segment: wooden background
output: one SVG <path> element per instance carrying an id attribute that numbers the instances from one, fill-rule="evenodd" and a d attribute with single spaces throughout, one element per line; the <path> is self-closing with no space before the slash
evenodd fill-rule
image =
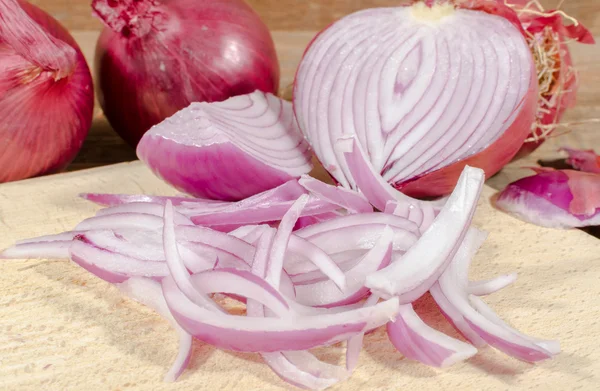
<path id="1" fill-rule="evenodd" d="M 318 31 L 337 19 L 359 9 L 378 6 L 393 6 L 409 0 L 248 0 L 270 28 L 276 44 L 282 69 L 282 89 L 291 84 L 296 69 L 306 45 Z M 600 115 L 600 51 L 597 46 L 572 45 L 572 50 L 576 66 L 580 73 L 581 86 L 578 96 L 578 106 L 567 114 L 564 122 L 585 122 L 579 125 L 563 129 L 566 135 L 553 139 L 527 160 L 512 164 L 490 182 L 492 186 L 499 188 L 528 173 L 519 168 L 525 165 L 530 165 L 540 160 L 552 160 L 562 158 L 557 152 L 559 146 L 568 145 L 572 147 L 600 148 L 600 124 L 594 122 Z M 120 139 L 107 123 L 97 104 L 94 124 L 80 154 L 69 168 L 70 171 L 128 161 L 136 159 L 135 152 Z M 91 15 L 91 0 L 31 0 L 36 4 L 53 15 L 70 30 L 83 49 L 89 64 L 93 64 L 94 45 L 103 24 Z M 546 9 L 559 7 L 585 24 L 596 37 L 600 37 L 600 0 L 540 0 Z"/>

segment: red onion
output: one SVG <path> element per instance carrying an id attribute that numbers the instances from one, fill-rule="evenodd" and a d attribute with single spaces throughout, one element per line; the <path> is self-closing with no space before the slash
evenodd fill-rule
<path id="1" fill-rule="evenodd" d="M 137 150 L 138 155 L 154 173 L 178 189 L 198 197 L 230 201 L 241 200 L 280 185 L 311 171 L 311 151 L 297 127 L 291 104 L 272 95 L 257 91 L 249 95 L 237 96 L 223 102 L 211 103 L 195 103 L 153 128 L 142 138 Z"/>
<path id="2" fill-rule="evenodd" d="M 0 7 L 0 113 L 0 142 L 2 149 L 0 156 L 0 183 L 56 172 L 65 168 L 74 158 L 80 149 L 91 125 L 94 104 L 92 78 L 84 57 L 71 35 L 53 18 L 38 8 L 24 1 L 0 0 Z"/>
<path id="3" fill-rule="evenodd" d="M 353 186 L 354 182 L 341 152 L 334 149 L 340 137 L 355 136 L 377 173 L 404 193 L 416 196 L 437 196 L 450 193 L 465 165 L 481 167 L 488 177 L 500 170 L 517 152 L 531 128 L 537 103 L 537 84 L 533 60 L 515 13 L 499 3 L 492 2 L 495 9 L 500 9 L 506 14 L 506 18 L 475 10 L 455 9 L 452 2 L 427 6 L 420 1 L 410 7 L 382 8 L 361 11 L 341 19 L 317 36 L 308 49 L 297 72 L 294 97 L 294 106 L 300 127 L 307 137 L 317 156 L 336 181 L 346 187 Z M 461 1 L 459 6 L 487 8 Z"/>
<path id="4" fill-rule="evenodd" d="M 600 225 L 600 175 L 592 173 L 564 170 L 540 169 L 536 175 L 521 179 L 511 184 L 500 193 L 496 201 L 496 206 L 522 220 L 545 227 L 566 229 L 570 228 Z"/>
<path id="5" fill-rule="evenodd" d="M 116 0 L 93 0 L 92 5 L 96 14 L 106 25 L 97 45 L 96 62 L 99 100 L 110 123 L 129 144 L 135 146 L 148 129 L 193 102 L 214 102 L 258 90 L 277 93 L 279 80 L 279 66 L 273 42 L 268 30 L 255 12 L 243 0 Z"/>

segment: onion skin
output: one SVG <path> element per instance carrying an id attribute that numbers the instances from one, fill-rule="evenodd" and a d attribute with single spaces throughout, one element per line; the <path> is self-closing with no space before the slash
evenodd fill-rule
<path id="1" fill-rule="evenodd" d="M 521 179 L 511 184 L 500 193 L 496 201 L 496 206 L 502 210 L 524 221 L 546 227 L 563 229 L 596 225 L 600 224 L 600 175 L 570 170 L 536 169 L 536 175 Z"/>
<path id="2" fill-rule="evenodd" d="M 3 150 L 0 154 L 0 183 L 13 181 L 61 171 L 73 160 L 79 151 L 91 126 L 94 102 L 92 78 L 84 57 L 71 35 L 53 18 L 35 6 L 20 0 L 18 3 L 28 16 L 67 53 L 62 59 L 57 54 L 55 66 L 51 68 L 47 67 L 49 63 L 42 64 L 34 58 L 27 58 L 16 51 L 0 37 L 0 62 L 2 66 L 0 77 L 0 116 L 2 120 L 0 127 L 0 140 Z M 13 30 L 21 21 L 10 18 L 5 25 L 8 30 Z M 49 53 L 41 52 L 44 48 L 39 44 L 40 53 L 45 56 Z M 21 40 L 29 42 L 28 37 Z M 0 23 L 4 23 L 0 16 Z"/>
<path id="3" fill-rule="evenodd" d="M 185 0 L 158 2 L 143 0 L 130 4 L 132 0 L 122 1 L 130 7 L 114 20 L 111 9 L 105 4 L 110 0 L 96 0 L 92 3 L 97 13 L 109 27 L 105 28 L 98 41 L 96 51 L 96 67 L 98 87 L 98 98 L 109 121 L 119 135 L 131 145 L 136 146 L 144 133 L 153 126 L 194 102 L 211 102 L 222 101 L 233 96 L 246 94 L 258 90 L 274 93 L 278 91 L 280 70 L 273 41 L 267 28 L 253 10 L 241 0 Z M 135 28 L 133 22 L 124 27 L 118 23 L 126 16 L 138 16 L 139 24 L 150 23 L 152 28 Z M 149 7 L 151 11 L 144 11 L 143 6 Z"/>

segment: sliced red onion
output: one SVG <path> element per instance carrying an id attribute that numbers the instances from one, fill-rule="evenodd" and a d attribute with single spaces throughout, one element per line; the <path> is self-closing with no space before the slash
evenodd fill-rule
<path id="1" fill-rule="evenodd" d="M 308 241 L 297 236 L 294 235 L 290 237 L 287 250 L 286 257 L 290 257 L 290 253 L 302 254 L 302 258 L 309 260 L 319 271 L 321 273 L 332 281 L 339 289 L 343 289 L 346 284 L 346 277 L 343 272 L 334 261 L 330 258 L 328 254 L 317 246 Z"/>
<path id="2" fill-rule="evenodd" d="M 284 257 L 287 250 L 292 232 L 295 225 L 302 212 L 306 206 L 309 198 L 307 195 L 303 195 L 294 203 L 284 216 L 273 240 L 271 247 L 269 266 L 266 275 L 266 280 L 275 287 L 278 288 L 281 277 L 281 272 L 283 271 Z"/>
<path id="3" fill-rule="evenodd" d="M 165 301 L 162 291 L 160 283 L 149 279 L 141 278 L 132 278 L 124 282 L 116 285 L 123 294 L 153 309 L 171 324 L 175 329 L 179 336 L 179 352 L 171 368 L 165 376 L 165 382 L 174 382 L 183 372 L 189 364 L 192 353 L 192 336 L 179 326 L 171 314 Z"/>
<path id="4" fill-rule="evenodd" d="M 245 317 L 219 316 L 193 304 L 177 287 L 172 279 L 166 277 L 163 281 L 163 290 L 170 310 L 181 326 L 197 338 L 220 348 L 229 350 L 255 352 L 268 352 L 305 350 L 342 341 L 354 335 L 380 326 L 396 315 L 398 308 L 398 299 L 392 299 L 371 308 L 353 310 L 340 313 L 315 316 L 298 317 L 291 319 L 260 319 Z"/>
<path id="5" fill-rule="evenodd" d="M 207 103 L 195 103 L 149 130 L 141 140 L 137 150 L 138 155 L 155 174 L 181 191 L 200 197 L 230 201 L 237 201 L 270 189 L 311 171 L 311 151 L 298 129 L 291 104 L 272 95 L 257 91 L 251 94 L 233 97 L 223 102 Z"/>
<path id="6" fill-rule="evenodd" d="M 579 150 L 565 147 L 560 150 L 565 151 L 569 156 L 567 163 L 576 169 L 582 171 L 592 173 L 600 174 L 600 157 L 592 150 Z"/>
<path id="7" fill-rule="evenodd" d="M 75 230 L 83 231 L 92 230 L 102 230 L 133 229 L 160 230 L 163 226 L 162 218 L 158 216 L 139 213 L 120 213 L 118 214 L 92 217 L 84 220 L 75 227 Z"/>
<path id="8" fill-rule="evenodd" d="M 492 294 L 497 292 L 505 288 L 514 283 L 517 279 L 517 273 L 512 274 L 500 276 L 494 279 L 483 281 L 474 282 L 470 282 L 468 289 L 469 293 L 476 296 L 484 296 Z"/>
<path id="9" fill-rule="evenodd" d="M 467 232 L 472 220 L 483 185 L 485 177 L 483 170 L 472 168 L 467 166 L 460 178 L 456 188 L 430 228 L 426 231 L 416 244 L 407 251 L 400 260 L 383 269 L 368 276 L 365 285 L 381 296 L 399 296 L 401 303 L 407 304 L 417 299 L 431 288 L 455 255 Z"/>
<path id="10" fill-rule="evenodd" d="M 12 247 L 0 252 L 0 259 L 69 259 L 69 249 L 71 245 L 72 241 L 56 241 L 54 242 L 48 242 L 30 243 L 16 244 Z"/>
<path id="11" fill-rule="evenodd" d="M 170 275 L 166 263 L 145 261 L 100 249 L 92 245 L 76 239 L 71 245 L 70 250 L 70 259 L 91 273 L 104 280 L 111 283 L 121 283 L 132 277 L 161 278 Z"/>
<path id="12" fill-rule="evenodd" d="M 205 292 L 197 289 L 191 281 L 191 277 L 186 267 L 179 254 L 175 230 L 174 213 L 173 207 L 170 201 L 167 201 L 164 211 L 164 219 L 163 238 L 164 254 L 166 258 L 166 262 L 171 276 L 181 291 L 195 304 L 204 308 L 215 310 L 220 310 L 220 307 L 212 300 L 206 296 Z"/>
<path id="13" fill-rule="evenodd" d="M 401 353 L 407 358 L 418 361 L 431 366 L 444 368 L 465 360 L 471 357 L 477 353 L 477 349 L 473 346 L 448 336 L 432 328 L 425 323 L 414 310 L 411 304 L 401 305 L 399 314 L 395 320 L 387 324 L 387 332 L 390 340 L 398 350 Z"/>
<path id="14" fill-rule="evenodd" d="M 195 215 L 192 211 L 188 212 L 194 224 L 199 225 L 212 227 L 224 225 L 231 226 L 239 226 L 247 224 L 261 224 L 281 220 L 285 214 L 293 205 L 295 201 L 285 201 L 287 202 L 269 203 L 254 205 L 242 209 L 235 205 L 229 208 Z M 334 211 L 340 208 L 337 205 L 312 197 L 308 200 L 306 208 L 303 211 L 302 216 L 312 216 Z"/>
<path id="15" fill-rule="evenodd" d="M 132 203 L 136 203 L 145 202 L 165 205 L 168 200 L 172 202 L 174 206 L 178 206 L 184 203 L 193 203 L 196 207 L 203 206 L 229 205 L 228 203 L 218 201 L 185 197 L 170 197 L 146 195 L 105 194 L 101 193 L 81 193 L 80 197 L 99 205 L 109 207 Z"/>
<path id="16" fill-rule="evenodd" d="M 352 213 L 368 213 L 373 212 L 373 208 L 367 199 L 359 193 L 337 186 L 332 186 L 306 175 L 305 175 L 300 178 L 299 183 L 301 185 L 308 191 L 319 198 L 319 199 L 327 201 L 347 210 Z"/>
<path id="17" fill-rule="evenodd" d="M 107 208 L 101 209 L 96 213 L 96 216 L 103 216 L 126 213 L 134 213 L 147 214 L 160 217 L 163 216 L 165 206 L 160 204 L 147 202 L 133 202 L 127 204 L 119 205 Z M 192 225 L 191 220 L 187 217 L 183 215 L 176 210 L 174 210 L 174 215 L 175 223 L 179 225 Z M 169 199 L 167 202 L 171 202 Z"/>
<path id="18" fill-rule="evenodd" d="M 365 287 L 365 281 L 367 276 L 385 267 L 390 264 L 392 257 L 392 247 L 394 235 L 393 231 L 389 227 L 385 227 L 381 236 L 375 245 L 362 259 L 358 264 L 345 273 L 346 286 L 340 288 L 331 280 L 321 281 L 311 284 L 296 285 L 297 300 L 302 304 L 315 307 L 326 307 L 326 308 L 355 303 L 366 297 L 369 293 L 369 289 Z"/>
<path id="19" fill-rule="evenodd" d="M 362 350 L 364 338 L 365 333 L 361 333 L 351 338 L 347 341 L 346 360 L 346 368 L 349 373 L 353 372 L 356 367 L 357 367 L 361 350 Z M 364 307 L 370 307 L 375 305 L 380 301 L 380 297 L 376 295 L 371 295 L 363 304 Z"/>
<path id="20" fill-rule="evenodd" d="M 474 308 L 472 303 L 481 301 L 475 296 L 468 294 L 468 282 L 464 281 L 473 255 L 476 251 L 480 241 L 477 237 L 477 231 L 472 231 L 467 237 L 447 269 L 440 278 L 436 286 L 431 289 L 431 293 L 446 315 L 450 317 L 453 323 L 469 340 L 474 333 L 479 338 L 507 354 L 524 361 L 535 362 L 550 358 L 557 353 L 557 343 L 553 341 L 544 341 L 526 336 L 504 323 L 496 316 L 490 316 L 491 310 L 484 313 L 478 308 Z"/>
<path id="21" fill-rule="evenodd" d="M 324 390 L 347 378 L 347 374 L 343 373 L 335 366 L 318 361 L 310 352 L 275 352 L 273 353 L 263 353 L 262 356 L 269 367 L 281 378 L 290 384 L 299 388 L 315 390 Z M 291 353 L 295 353 L 299 356 L 294 356 L 294 360 L 289 359 Z M 320 364 L 315 365 L 312 361 L 312 359 L 316 360 Z M 315 371 L 311 369 L 318 365 L 318 369 Z M 316 375 L 310 372 L 317 372 Z"/>
<path id="22" fill-rule="evenodd" d="M 508 213 L 524 221 L 545 227 L 561 229 L 600 225 L 600 175 L 570 170 L 562 170 L 558 171 L 546 170 L 533 176 L 521 179 L 511 184 L 501 192 L 496 201 L 496 206 Z"/>
<path id="23" fill-rule="evenodd" d="M 299 124 L 319 159 L 336 180 L 345 187 L 354 186 L 354 175 L 345 161 L 343 152 L 335 149 L 335 144 L 341 136 L 356 137 L 373 167 L 385 180 L 411 195 L 447 195 L 455 185 L 462 169 L 467 164 L 483 168 L 489 177 L 509 162 L 521 146 L 533 124 L 537 101 L 537 84 L 533 59 L 519 25 L 515 26 L 510 20 L 480 11 L 455 9 L 453 4 L 428 4 L 417 2 L 413 6 L 363 10 L 337 21 L 316 37 L 308 49 L 296 75 L 294 105 Z M 374 206 L 383 209 L 384 202 Z"/>

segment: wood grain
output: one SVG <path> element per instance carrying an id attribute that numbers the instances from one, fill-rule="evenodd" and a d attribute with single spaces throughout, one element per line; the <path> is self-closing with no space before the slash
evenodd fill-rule
<path id="1" fill-rule="evenodd" d="M 222 352 L 202 343 L 196 342 L 191 367 L 176 384 L 164 384 L 162 379 L 177 351 L 177 337 L 168 324 L 151 311 L 121 296 L 117 289 L 68 262 L 4 260 L 0 265 L 0 390 L 38 391 L 171 390 L 283 390 L 289 388 L 263 364 L 258 355 Z M 522 223 L 494 210 L 489 200 L 494 191 L 486 187 L 474 224 L 491 232 L 490 237 L 474 261 L 471 275 L 475 280 L 517 271 L 520 278 L 514 285 L 486 299 L 500 315 L 522 331 L 542 338 L 558 338 L 564 351 L 553 360 L 536 365 L 521 363 L 490 348 L 482 349 L 478 355 L 467 362 L 445 370 L 438 370 L 406 360 L 395 351 L 382 330 L 368 336 L 358 369 L 352 378 L 334 389 L 347 391 L 370 390 L 529 390 L 595 390 L 600 382 L 600 351 L 596 343 L 600 330 L 600 306 L 596 303 L 600 290 L 600 241 L 578 231 L 566 232 L 539 228 Z M 174 192 L 138 162 L 0 185 L 0 249 L 19 239 L 68 230 L 81 220 L 94 214 L 97 207 L 76 197 L 80 191 L 170 194 Z M 429 323 L 457 337 L 429 299 L 418 301 L 417 309 Z M 318 350 L 319 356 L 335 364 L 341 360 L 343 346 Z"/>
<path id="2" fill-rule="evenodd" d="M 374 7 L 393 6 L 405 3 L 409 0 L 268 0 L 246 0 L 259 14 L 271 30 L 299 31 L 312 30 L 319 30 L 343 16 L 361 9 Z M 35 4 L 48 11 L 71 30 L 93 30 L 101 28 L 101 23 L 91 15 L 90 0 L 30 0 Z M 580 20 L 596 34 L 600 34 L 600 20 L 597 16 L 600 12 L 600 3 L 596 0 L 566 0 L 561 8 Z M 558 5 L 560 0 L 541 0 L 542 4 L 549 9 L 554 8 Z"/>

